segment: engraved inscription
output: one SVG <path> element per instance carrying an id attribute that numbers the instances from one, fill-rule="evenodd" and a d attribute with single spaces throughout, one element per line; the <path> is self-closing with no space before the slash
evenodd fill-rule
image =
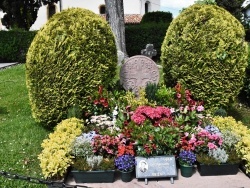
<path id="1" fill-rule="evenodd" d="M 153 83 L 158 84 L 159 80 L 159 70 L 155 62 L 149 58 L 145 56 L 139 55 L 128 58 L 122 66 L 120 72 L 120 81 L 123 86 L 125 90 L 130 90 L 136 94 L 138 94 L 140 88 L 145 88 L 148 83 Z"/>

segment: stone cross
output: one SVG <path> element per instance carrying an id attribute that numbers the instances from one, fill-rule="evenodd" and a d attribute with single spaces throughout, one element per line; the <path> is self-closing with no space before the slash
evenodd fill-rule
<path id="1" fill-rule="evenodd" d="M 159 70 L 156 64 L 153 60 L 148 57 L 141 55 L 136 55 L 138 56 L 134 56 L 127 59 L 124 64 L 122 64 L 120 71 L 120 81 L 125 90 L 130 90 L 138 96 L 140 88 L 144 88 L 146 87 L 148 83 L 153 83 L 158 84 L 160 75 Z"/>
<path id="2" fill-rule="evenodd" d="M 157 51 L 154 49 L 154 45 L 152 44 L 147 44 L 146 47 L 146 49 L 141 50 L 141 55 L 147 56 L 148 57 L 152 59 L 152 57 L 157 55 Z"/>

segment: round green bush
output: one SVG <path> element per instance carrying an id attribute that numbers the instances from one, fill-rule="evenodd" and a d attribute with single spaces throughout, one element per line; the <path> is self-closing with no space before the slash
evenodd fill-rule
<path id="1" fill-rule="evenodd" d="M 117 54 L 114 36 L 107 22 L 102 18 L 89 10 L 78 8 L 70 8 L 54 15 L 37 34 L 32 42 L 27 54 L 26 71 L 27 84 L 33 117 L 39 122 L 46 125 L 53 126 L 67 117 L 67 110 L 73 106 L 78 105 L 84 110 L 88 105 L 88 98 L 93 92 L 97 90 L 99 85 L 106 86 L 116 76 Z"/>
<path id="2" fill-rule="evenodd" d="M 184 10 L 178 17 L 173 20 L 168 29 L 161 48 L 162 53 L 161 60 L 163 67 L 164 76 L 164 81 L 167 86 L 173 86 L 178 82 L 192 91 L 193 96 L 198 100 L 203 100 L 206 109 L 213 111 L 219 107 L 226 107 L 235 100 L 242 86 L 247 62 L 247 45 L 244 39 L 244 29 L 240 22 L 224 9 L 214 5 L 201 5 L 195 4 Z"/>

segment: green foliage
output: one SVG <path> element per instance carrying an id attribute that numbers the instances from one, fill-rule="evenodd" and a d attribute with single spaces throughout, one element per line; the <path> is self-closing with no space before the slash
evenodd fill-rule
<path id="1" fill-rule="evenodd" d="M 246 75 L 244 79 L 244 85 L 241 91 L 240 92 L 239 96 L 239 100 L 243 103 L 249 106 L 250 106 L 250 48 L 248 44 L 248 63 L 247 67 L 245 71 L 245 75 Z"/>
<path id="2" fill-rule="evenodd" d="M 240 21 L 242 21 L 243 11 L 243 6 L 242 6 L 245 1 L 246 0 L 229 0 L 231 1 L 227 0 L 215 0 L 215 1 L 217 4 L 219 6 L 230 12 L 232 15 Z"/>
<path id="3" fill-rule="evenodd" d="M 168 23 L 172 22 L 173 18 L 173 16 L 171 12 L 156 11 L 154 12 L 149 12 L 143 15 L 142 19 L 140 23 L 142 24 L 149 23 L 157 23 L 161 22 Z"/>
<path id="4" fill-rule="evenodd" d="M 157 84 L 153 83 L 148 83 L 146 86 L 145 91 L 146 95 L 146 99 L 147 98 L 149 102 L 153 102 L 156 101 L 156 95 L 158 88 Z"/>
<path id="5" fill-rule="evenodd" d="M 14 62 L 25 63 L 26 59 L 26 54 L 31 43 L 36 33 L 35 31 L 28 31 L 30 32 L 24 31 L 18 31 L 14 30 L 16 31 L 0 31 L 0 62 Z"/>
<path id="6" fill-rule="evenodd" d="M 237 121 L 233 118 L 229 116 L 230 117 L 220 117 L 218 116 L 213 118 L 213 124 L 217 127 L 223 132 L 227 131 L 231 131 L 239 140 L 237 144 L 234 144 L 234 146 L 236 150 L 237 155 L 236 156 L 240 157 L 243 161 L 246 168 L 246 173 L 250 172 L 250 130 L 244 125 L 239 121 Z"/>
<path id="7" fill-rule="evenodd" d="M 72 164 L 73 164 L 73 159 L 72 161 L 73 156 L 70 155 L 72 151 L 72 143 L 75 139 L 77 136 L 81 134 L 84 128 L 83 121 L 80 120 L 76 118 L 72 118 L 64 120 L 55 127 L 55 131 L 49 135 L 49 138 L 45 139 L 41 145 L 43 149 L 43 150 L 40 155 L 39 153 L 38 159 L 40 160 L 40 166 L 42 170 L 42 172 L 45 178 L 54 178 L 59 179 L 63 177 L 67 171 L 68 167 Z"/>
<path id="8" fill-rule="evenodd" d="M 3 0 L 4 1 L 0 1 L 0 9 L 7 14 L 3 15 L 2 21 L 3 25 L 5 25 L 7 29 L 20 28 L 21 28 L 28 31 L 32 25 L 36 20 L 38 11 L 41 5 L 38 1 L 21 0 L 17 0 L 13 1 Z"/>
<path id="9" fill-rule="evenodd" d="M 77 160 L 75 160 L 73 166 L 72 164 L 73 169 L 86 171 L 93 170 L 111 170 L 115 169 L 115 167 L 114 158 L 103 158 L 103 159 L 100 163 L 99 165 L 94 165 L 92 168 L 91 165 L 87 162 L 87 158 L 83 158 L 83 157 L 81 158 L 77 158 Z M 95 157 L 93 158 L 98 157 L 102 157 L 100 156 L 92 156 L 92 158 Z"/>
<path id="10" fill-rule="evenodd" d="M 170 126 L 163 126 L 157 127 L 152 125 L 152 123 L 148 120 L 146 120 L 143 125 L 138 125 L 132 122 L 128 125 L 128 128 L 132 130 L 131 137 L 136 143 L 136 152 L 138 156 L 148 156 L 161 155 L 165 154 L 170 155 L 175 154 L 175 149 L 176 143 L 178 143 L 180 138 L 179 131 L 180 131 L 178 127 Z"/>
<path id="11" fill-rule="evenodd" d="M 175 96 L 176 94 L 174 89 L 172 88 L 168 88 L 164 85 L 160 85 L 158 88 L 156 95 L 156 101 L 157 105 L 161 106 L 176 107 L 177 105 L 175 98 L 177 96 Z"/>
<path id="12" fill-rule="evenodd" d="M 244 40 L 244 29 L 240 22 L 222 8 L 214 5 L 200 5 L 196 4 L 184 10 L 171 24 L 168 29 L 161 49 L 162 53 L 161 60 L 163 65 L 164 81 L 167 86 L 174 86 L 178 81 L 185 87 L 191 90 L 193 95 L 196 100 L 204 101 L 205 109 L 212 111 L 219 107 L 226 107 L 235 100 L 242 86 L 245 69 L 247 65 L 247 46 Z"/>
<path id="13" fill-rule="evenodd" d="M 79 119 L 82 119 L 83 117 L 83 113 L 79 105 L 75 104 L 73 106 L 68 109 L 67 118 L 70 118 L 75 117 Z"/>
<path id="14" fill-rule="evenodd" d="M 227 113 L 225 109 L 221 108 L 220 108 L 216 110 L 214 114 L 214 116 L 218 116 L 225 117 L 227 116 Z"/>
<path id="15" fill-rule="evenodd" d="M 198 0 L 194 2 L 197 4 L 211 4 L 216 5 L 216 4 L 215 0 Z"/>
<path id="16" fill-rule="evenodd" d="M 67 117 L 67 110 L 75 104 L 79 105 L 82 110 L 86 109 L 89 103 L 88 97 L 101 85 L 106 86 L 116 76 L 117 55 L 114 36 L 107 22 L 89 10 L 78 8 L 70 8 L 54 15 L 40 31 L 36 35 L 28 51 L 27 55 L 26 70 L 27 84 L 33 116 L 38 122 L 52 126 L 59 122 Z"/>
<path id="17" fill-rule="evenodd" d="M 147 43 L 148 44 L 153 44 L 157 52 L 157 55 L 153 58 L 155 61 L 160 59 L 161 51 L 161 46 L 164 39 L 165 34 L 170 22 L 162 23 L 163 22 L 159 23 L 150 23 L 146 24 L 134 25 L 126 26 L 125 31 L 126 42 L 126 46 L 127 52 L 129 56 L 140 55 L 142 49 L 145 49 Z"/>
<path id="18" fill-rule="evenodd" d="M 136 109 L 137 107 L 145 105 L 154 106 L 155 104 L 149 102 L 147 98 L 146 99 L 146 94 L 145 89 L 140 89 L 139 92 L 139 97 L 136 97 L 133 92 L 127 91 L 125 96 L 123 97 L 123 101 L 127 103 L 126 105 L 131 107 L 131 109 L 132 111 Z"/>

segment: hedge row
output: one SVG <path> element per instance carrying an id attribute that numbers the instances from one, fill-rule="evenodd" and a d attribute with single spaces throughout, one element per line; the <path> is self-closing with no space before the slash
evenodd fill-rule
<path id="1" fill-rule="evenodd" d="M 150 43 L 155 45 L 153 46 L 157 51 L 157 56 L 153 58 L 157 61 L 160 57 L 161 51 L 160 53 L 161 46 L 167 30 L 169 23 L 149 23 L 151 24 L 130 25 L 126 27 L 126 42 L 127 52 L 130 57 L 134 55 L 140 55 L 142 49 L 145 49 L 146 44 Z M 0 31 L 0 62 L 16 62 L 23 63 L 27 60 L 25 57 L 29 46 L 33 39 L 37 31 Z"/>
<path id="2" fill-rule="evenodd" d="M 126 46 L 127 52 L 129 57 L 136 55 L 140 55 L 142 49 L 145 49 L 147 43 L 148 44 L 154 44 L 154 49 L 158 50 L 157 51 L 157 56 L 152 58 L 156 61 L 160 59 L 161 53 L 161 46 L 163 41 L 166 34 L 167 29 L 170 23 L 165 23 L 162 22 L 158 23 L 153 23 L 136 25 L 126 26 L 125 33 L 126 42 Z"/>
<path id="3" fill-rule="evenodd" d="M 36 33 L 36 31 L 28 31 L 30 32 L 24 31 L 0 31 L 0 62 L 14 62 L 25 63 L 26 59 L 26 54 L 29 47 Z"/>

